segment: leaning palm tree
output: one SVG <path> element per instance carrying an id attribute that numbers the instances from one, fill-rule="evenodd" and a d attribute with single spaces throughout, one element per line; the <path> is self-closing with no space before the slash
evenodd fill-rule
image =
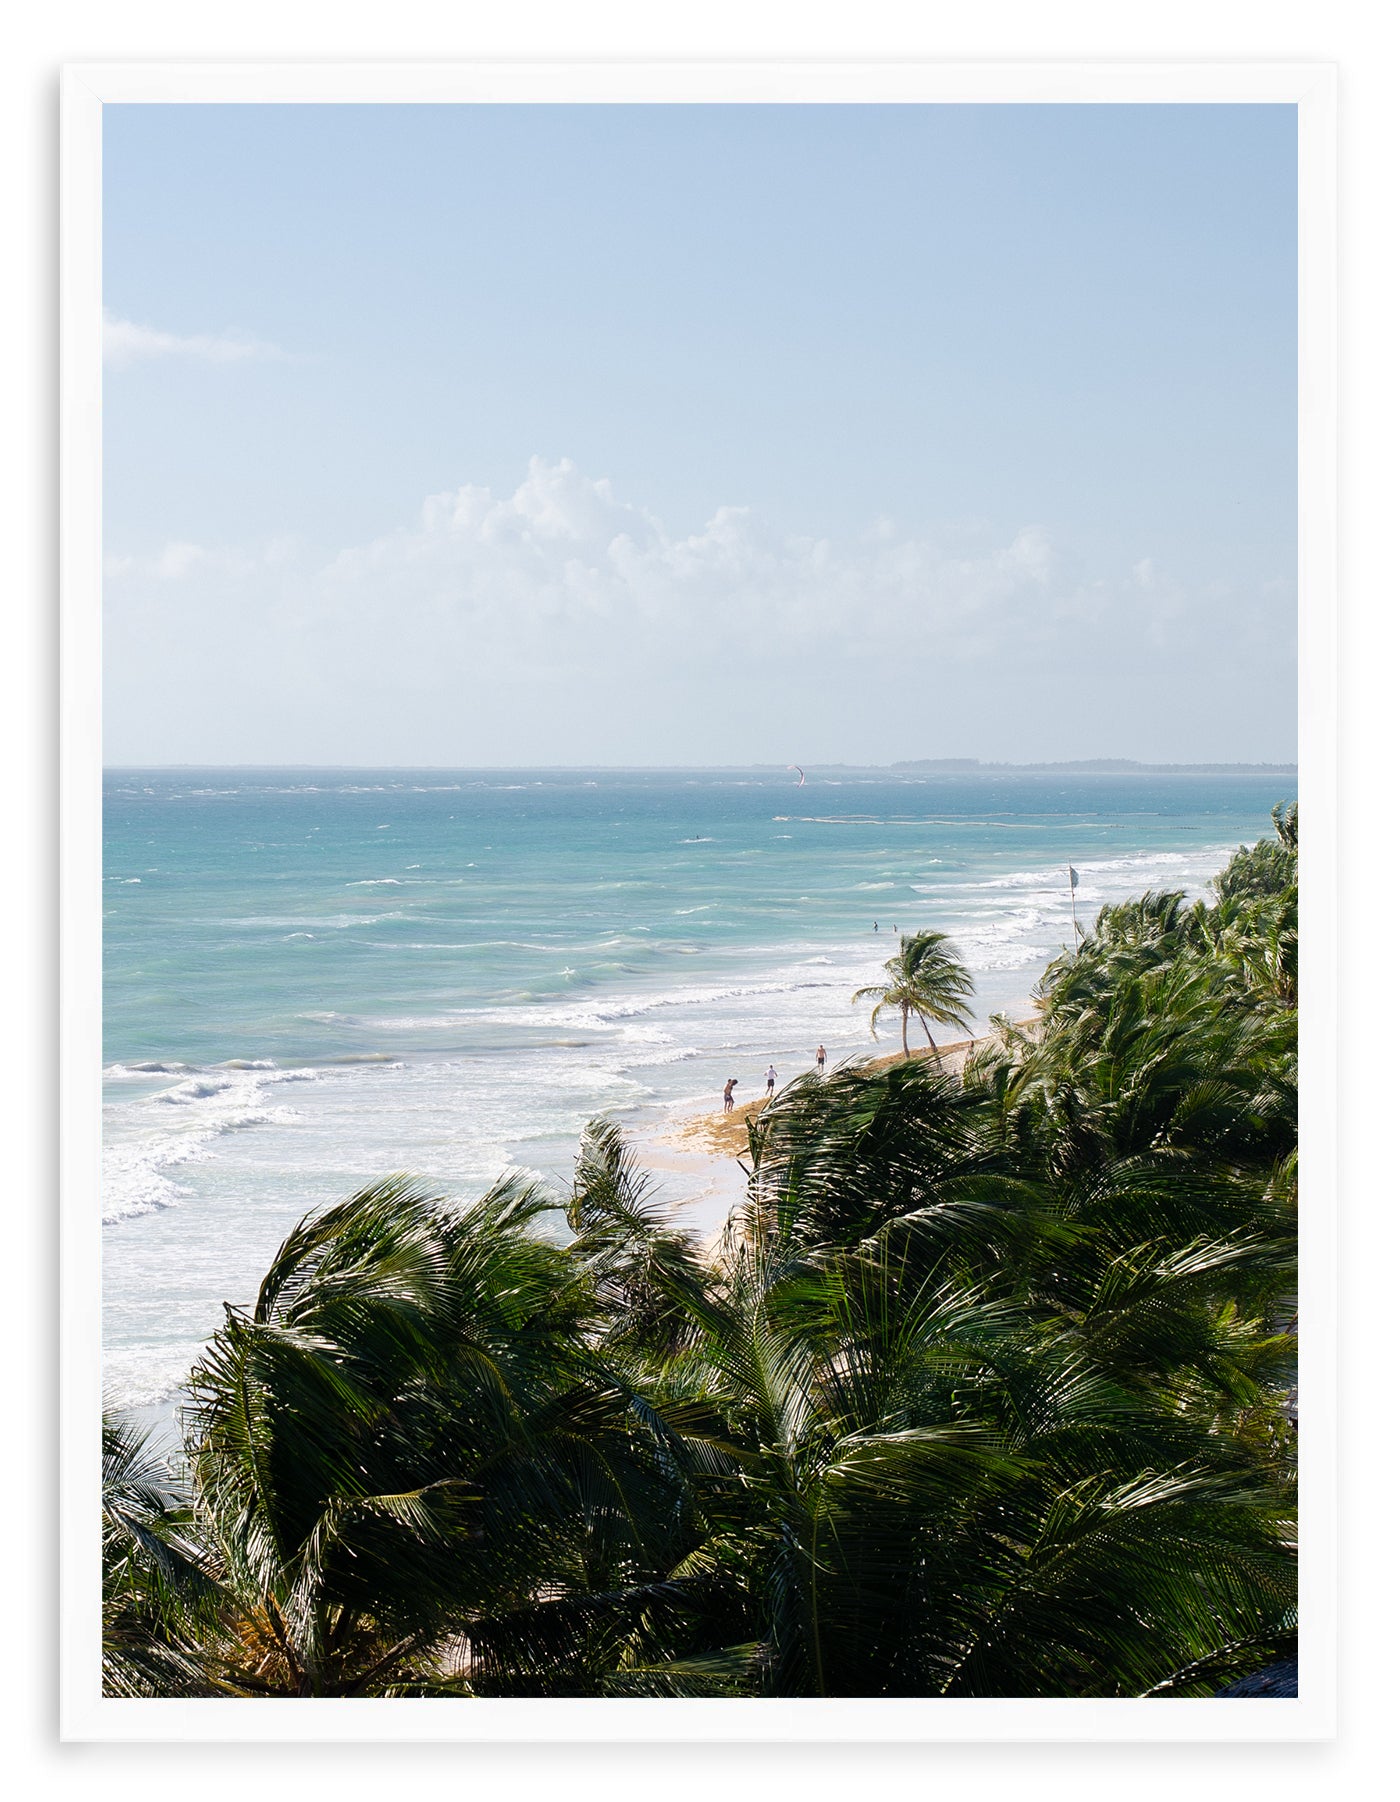
<path id="1" fill-rule="evenodd" d="M 899 954 L 885 963 L 888 982 L 858 989 L 852 1001 L 875 1001 L 871 1016 L 871 1035 L 876 1038 L 878 1019 L 885 1011 L 899 1011 L 904 1055 L 909 1057 L 908 1024 L 911 1013 L 919 1019 L 935 1057 L 939 1055 L 928 1021 L 969 1029 L 972 1021 L 966 1005 L 974 993 L 974 983 L 947 934 L 932 929 L 901 937 Z"/>
<path id="2" fill-rule="evenodd" d="M 169 1466 L 145 1433 L 120 1414 L 104 1414 L 102 1429 L 103 1690 L 108 1696 L 205 1695 L 220 1693 L 203 1657 L 203 1642 L 217 1618 L 222 1600 L 206 1548 L 197 1541 L 188 1505 Z"/>
<path id="3" fill-rule="evenodd" d="M 221 1688 L 248 1695 L 348 1696 L 469 1692 L 479 1679 L 478 1626 L 539 1596 L 582 1588 L 625 1593 L 675 1556 L 676 1480 L 660 1457 L 658 1430 L 594 1350 L 602 1277 L 536 1228 L 558 1199 L 538 1185 L 507 1177 L 465 1209 L 394 1177 L 300 1223 L 282 1245 L 250 1311 L 231 1308 L 192 1376 L 185 1418 L 197 1523 L 217 1556 L 227 1602 L 223 1636 L 209 1651 Z"/>

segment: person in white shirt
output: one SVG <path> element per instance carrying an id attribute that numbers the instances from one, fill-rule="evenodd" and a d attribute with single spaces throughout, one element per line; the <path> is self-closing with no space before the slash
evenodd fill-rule
<path id="1" fill-rule="evenodd" d="M 766 1090 L 769 1097 L 773 1095 L 777 1078 L 777 1074 L 775 1066 L 771 1062 L 766 1073 Z"/>

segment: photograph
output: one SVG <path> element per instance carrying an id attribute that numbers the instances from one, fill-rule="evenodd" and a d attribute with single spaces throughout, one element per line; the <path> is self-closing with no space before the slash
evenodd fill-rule
<path id="1" fill-rule="evenodd" d="M 110 99 L 100 108 L 100 644 L 101 826 L 100 1174 L 65 1226 L 100 1276 L 100 1404 L 67 1430 L 102 1450 L 87 1681 L 106 1702 L 456 1704 L 510 1701 L 667 1703 L 921 1702 L 929 1731 L 959 1702 L 1151 1705 L 1169 1737 L 1182 1704 L 1211 1702 L 1225 1736 L 1291 1732 L 1289 1713 L 1221 1705 L 1300 1698 L 1300 1343 L 1299 1217 L 1331 1178 L 1299 1157 L 1299 1044 L 1316 992 L 1298 934 L 1314 821 L 1300 702 L 1300 104 L 1282 99 L 511 99 L 503 82 L 481 99 Z"/>

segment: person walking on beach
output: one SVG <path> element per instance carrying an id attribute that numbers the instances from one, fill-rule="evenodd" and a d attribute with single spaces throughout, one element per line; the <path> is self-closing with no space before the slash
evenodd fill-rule
<path id="1" fill-rule="evenodd" d="M 824 1074 L 824 1069 L 826 1058 L 826 1052 L 824 1044 L 819 1044 L 816 1051 L 816 1065 L 819 1076 Z"/>
<path id="2" fill-rule="evenodd" d="M 738 1080 L 730 1077 L 725 1084 L 723 1094 L 723 1109 L 726 1114 L 733 1112 L 734 1102 L 734 1090 Z"/>
<path id="3" fill-rule="evenodd" d="M 771 1062 L 766 1073 L 766 1089 L 767 1097 L 771 1098 L 774 1092 L 777 1076 L 776 1068 Z"/>

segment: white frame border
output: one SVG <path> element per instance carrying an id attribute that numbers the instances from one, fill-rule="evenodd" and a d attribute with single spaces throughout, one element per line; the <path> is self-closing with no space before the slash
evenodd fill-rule
<path id="1" fill-rule="evenodd" d="M 1335 1733 L 1337 1649 L 1336 1347 L 1338 1318 L 1338 784 L 1336 67 L 1327 63 L 543 62 L 80 64 L 62 70 L 60 202 L 60 1015 L 60 1735 L 75 1741 L 1023 1741 L 1309 1741 Z M 483 103 L 1273 103 L 1299 108 L 1299 357 L 1300 795 L 1309 837 L 1302 884 L 1305 1016 L 1300 1144 L 1307 1204 L 1301 1219 L 1303 1343 L 1299 1399 L 1307 1435 L 1302 1484 L 1300 1699 L 1262 1708 L 1247 1700 L 493 1700 L 127 1700 L 100 1695 L 100 1234 L 94 1230 L 100 1164 L 101 976 L 101 278 L 102 108 L 105 104 L 294 103 L 466 104 Z"/>

